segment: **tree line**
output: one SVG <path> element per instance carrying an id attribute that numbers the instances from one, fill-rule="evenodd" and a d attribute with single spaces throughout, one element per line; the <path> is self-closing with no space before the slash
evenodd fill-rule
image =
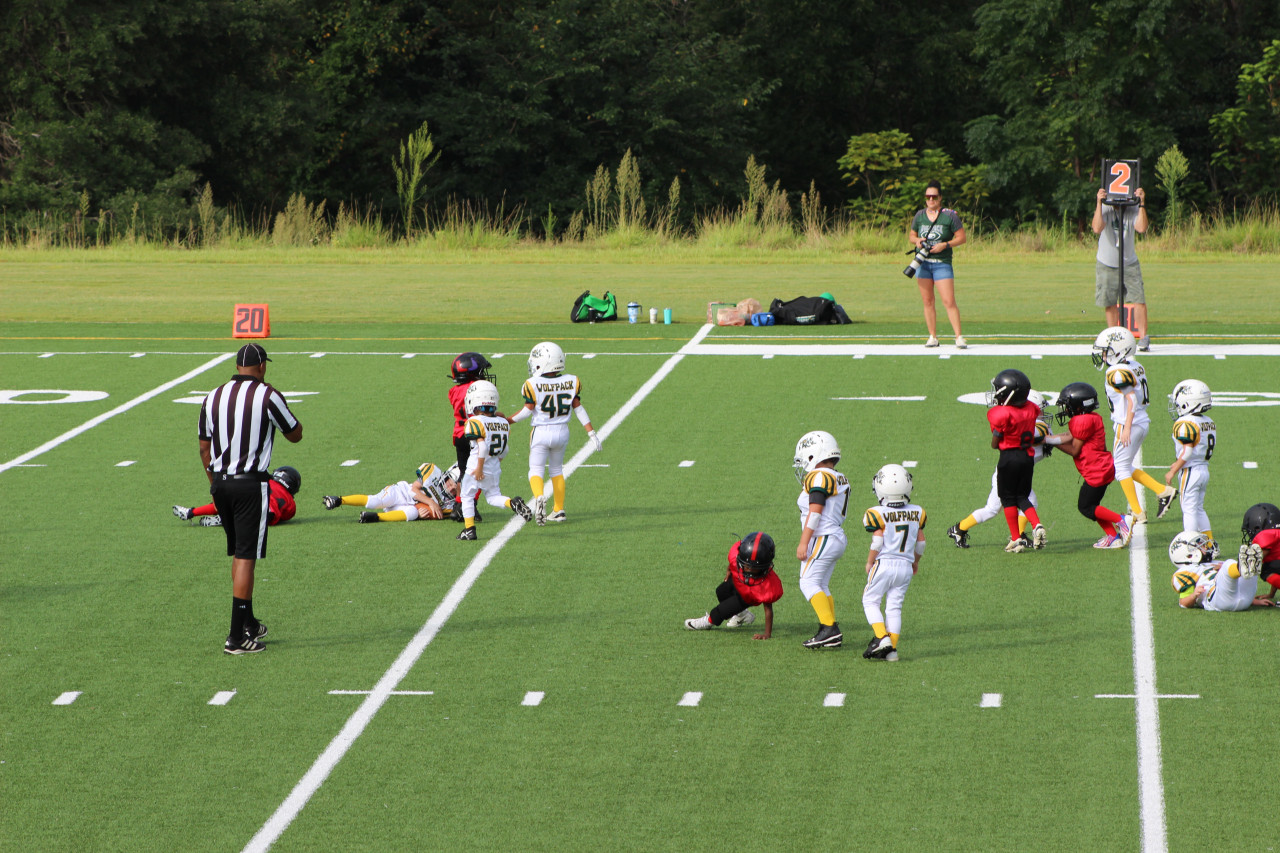
<path id="1" fill-rule="evenodd" d="M 490 211 L 522 211 L 531 223 L 562 223 L 584 208 L 592 175 L 632 151 L 646 196 L 663 200 L 675 189 L 684 212 L 731 204 L 742 195 L 743 165 L 752 155 L 777 186 L 871 218 L 910 205 L 921 182 L 942 175 L 976 215 L 997 226 L 1088 221 L 1102 157 L 1143 158 L 1145 179 L 1159 156 L 1175 148 L 1187 163 L 1179 194 L 1184 204 L 1229 208 L 1276 197 L 1280 182 L 1280 3 L 1237 0 L 959 0 L 931 6 L 884 0 L 278 0 L 9 0 L 0 14 L 0 207 L 7 220 L 77 210 L 183 220 L 212 192 L 217 205 L 267 217 L 297 194 L 405 217 L 403 182 L 392 165 L 426 124 L 432 156 L 414 189 L 429 208 L 457 199 Z"/>

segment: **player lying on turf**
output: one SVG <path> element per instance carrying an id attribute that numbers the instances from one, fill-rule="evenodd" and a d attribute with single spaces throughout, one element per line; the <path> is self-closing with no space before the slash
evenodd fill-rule
<path id="1" fill-rule="evenodd" d="M 300 488 L 301 481 L 300 472 L 289 466 L 282 466 L 273 471 L 269 485 L 268 510 L 268 525 L 272 526 L 290 519 L 295 515 L 296 507 L 294 497 Z M 200 519 L 201 526 L 222 526 L 222 521 L 213 502 L 192 508 L 176 505 L 172 509 L 174 515 L 183 520 Z"/>
<path id="2" fill-rule="evenodd" d="M 433 463 L 424 463 L 417 467 L 417 477 L 413 482 L 399 481 L 388 485 L 376 494 L 368 495 L 324 496 L 323 502 L 326 509 L 332 510 L 344 505 L 366 507 L 368 511 L 361 512 L 358 520 L 361 524 L 388 521 L 436 520 L 445 518 L 455 506 L 459 489 L 459 481 L 456 464 L 443 472 Z"/>
<path id="3" fill-rule="evenodd" d="M 1183 532 L 1174 537 L 1169 547 L 1170 560 L 1178 567 L 1171 579 L 1180 607 L 1189 609 L 1198 607 L 1208 611 L 1229 612 L 1246 610 L 1252 606 L 1274 606 L 1274 602 L 1268 597 L 1256 595 L 1261 564 L 1258 560 L 1217 560 L 1218 552 L 1216 543 L 1202 532 Z"/>
<path id="4" fill-rule="evenodd" d="M 768 533 L 753 532 L 732 545 L 728 553 L 728 567 L 724 580 L 715 591 L 720 604 L 703 616 L 685 620 L 685 627 L 691 630 L 705 630 L 724 624 L 735 627 L 755 622 L 755 614 L 748 608 L 763 604 L 765 615 L 764 633 L 752 635 L 754 639 L 771 639 L 773 623 L 773 603 L 783 596 L 782 583 L 773 568 L 775 545 Z"/>

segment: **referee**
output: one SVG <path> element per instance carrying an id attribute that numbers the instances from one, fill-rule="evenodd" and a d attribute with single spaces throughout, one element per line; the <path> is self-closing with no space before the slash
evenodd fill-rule
<path id="1" fill-rule="evenodd" d="M 200 455 L 211 483 L 210 491 L 216 508 L 223 521 L 228 555 L 232 557 L 233 604 L 230 630 L 223 652 L 234 655 L 260 652 L 266 648 L 260 641 L 268 629 L 253 615 L 252 598 L 256 560 L 265 557 L 268 525 L 268 501 L 271 457 L 275 430 L 279 429 L 289 442 L 301 441 L 302 427 L 279 392 L 263 380 L 269 359 L 264 348 L 257 344 L 246 344 L 236 353 L 237 375 L 207 395 L 201 407 L 198 431 Z"/>

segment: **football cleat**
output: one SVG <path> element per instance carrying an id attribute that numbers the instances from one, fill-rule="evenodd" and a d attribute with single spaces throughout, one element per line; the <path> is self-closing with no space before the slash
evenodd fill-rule
<path id="1" fill-rule="evenodd" d="M 1167 486 L 1158 498 L 1156 518 L 1163 518 L 1168 511 L 1174 500 L 1178 497 L 1179 491 L 1176 487 Z"/>
<path id="2" fill-rule="evenodd" d="M 1127 516 L 1122 516 L 1121 520 L 1116 524 L 1117 535 L 1121 542 L 1120 548 L 1127 545 L 1131 536 L 1131 527 Z"/>
<path id="3" fill-rule="evenodd" d="M 1143 524 L 1147 523 L 1147 516 L 1145 511 L 1140 511 L 1131 515 L 1131 525 Z"/>
<path id="4" fill-rule="evenodd" d="M 884 660 L 891 662 L 895 662 L 899 660 L 898 651 L 897 653 L 896 649 L 891 651 L 885 656 Z"/>
<path id="5" fill-rule="evenodd" d="M 215 515 L 211 516 L 202 517 L 200 522 L 201 526 L 210 527 L 218 527 L 222 526 L 222 521 L 219 515 Z"/>
<path id="6" fill-rule="evenodd" d="M 1004 549 L 1008 553 L 1020 553 L 1029 549 L 1029 544 L 1022 536 L 1009 540 Z"/>
<path id="7" fill-rule="evenodd" d="M 326 510 L 333 510 L 343 505 L 342 497 L 329 495 L 323 497 L 323 504 Z"/>
<path id="8" fill-rule="evenodd" d="M 192 519 L 193 515 L 191 508 L 175 505 L 172 509 L 174 515 L 182 520 L 188 521 Z"/>
<path id="9" fill-rule="evenodd" d="M 950 526 L 947 531 L 947 535 L 954 541 L 956 546 L 960 548 L 968 548 L 968 532 L 960 529 L 958 524 Z"/>
<path id="10" fill-rule="evenodd" d="M 829 626 L 821 625 L 815 635 L 802 644 L 807 648 L 813 649 L 822 648 L 839 648 L 842 643 L 842 634 L 837 623 Z"/>
<path id="11" fill-rule="evenodd" d="M 376 523 L 380 521 L 378 513 L 369 511 L 359 513 L 358 523 Z"/>
<path id="12" fill-rule="evenodd" d="M 468 541 L 477 541 L 477 535 L 476 528 L 472 527 L 468 528 L 464 528 L 456 538 L 459 540 Z"/>
<path id="13" fill-rule="evenodd" d="M 710 622 L 709 614 L 704 616 L 685 620 L 684 623 L 686 628 L 692 630 L 704 630 L 716 627 Z"/>
<path id="14" fill-rule="evenodd" d="M 863 653 L 863 657 L 867 659 L 885 659 L 888 654 L 894 650 L 891 638 L 887 635 L 883 637 L 873 637 Z"/>
<path id="15" fill-rule="evenodd" d="M 1047 532 L 1042 524 L 1036 524 L 1032 531 L 1031 538 L 1033 548 L 1037 550 L 1044 548 L 1047 543 Z"/>
<path id="16" fill-rule="evenodd" d="M 562 509 L 551 513 L 547 517 L 548 521 L 559 523 L 566 521 L 566 514 Z"/>
<path id="17" fill-rule="evenodd" d="M 1109 549 L 1113 547 L 1113 542 L 1118 540 L 1118 538 L 1110 535 L 1104 535 L 1091 546 L 1096 549 Z"/>
<path id="18" fill-rule="evenodd" d="M 520 496 L 513 496 L 510 500 L 510 507 L 513 512 L 522 518 L 527 521 L 533 519 L 533 511 L 527 505 Z"/>
<path id="19" fill-rule="evenodd" d="M 1263 564 L 1264 552 L 1260 545 L 1252 544 L 1242 545 L 1238 554 L 1238 568 L 1242 577 L 1250 578 L 1259 576 Z"/>
<path id="20" fill-rule="evenodd" d="M 534 502 L 534 518 L 538 526 L 545 526 L 547 519 L 547 501 L 545 495 L 539 495 Z"/>
<path id="21" fill-rule="evenodd" d="M 753 624 L 756 620 L 756 616 L 750 609 L 746 609 L 724 621 L 725 626 L 730 627 L 738 627 Z"/>

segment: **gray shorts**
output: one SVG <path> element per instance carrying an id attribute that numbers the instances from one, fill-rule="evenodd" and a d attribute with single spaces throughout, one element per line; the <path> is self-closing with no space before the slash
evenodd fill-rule
<path id="1" fill-rule="evenodd" d="M 1119 269 L 1110 267 L 1100 262 L 1096 262 L 1096 275 L 1095 304 L 1099 307 L 1110 307 L 1119 305 Z M 1135 262 L 1124 267 L 1125 303 L 1145 304 L 1145 294 L 1140 264 Z"/>

